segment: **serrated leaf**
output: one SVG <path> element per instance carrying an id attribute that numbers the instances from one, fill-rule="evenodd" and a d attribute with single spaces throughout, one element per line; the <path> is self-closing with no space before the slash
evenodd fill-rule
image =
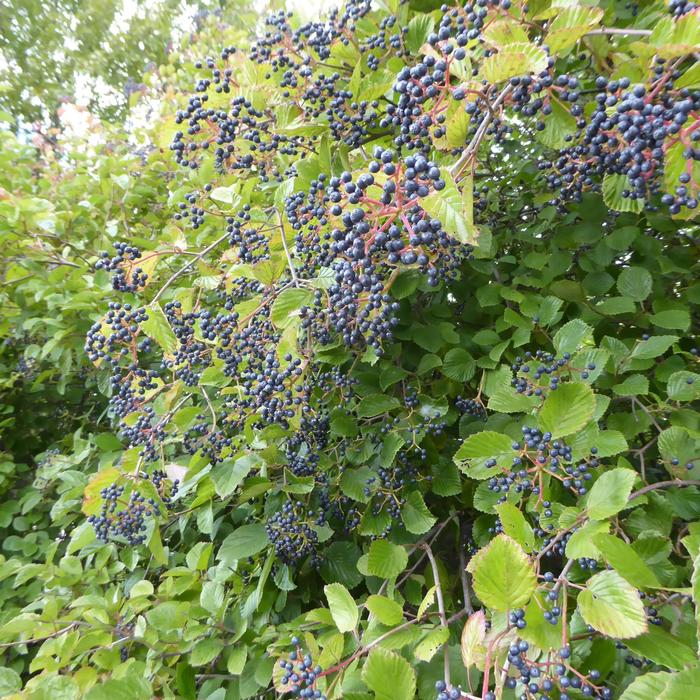
<path id="1" fill-rule="evenodd" d="M 563 437 L 570 435 L 582 429 L 592 419 L 595 409 L 595 396 L 590 386 L 586 384 L 576 382 L 561 385 L 555 390 L 551 391 L 545 400 L 539 415 L 539 424 L 542 430 L 551 432 L 554 438 Z"/>
<path id="2" fill-rule="evenodd" d="M 340 583 L 334 583 L 324 586 L 324 592 L 329 606 L 330 612 L 338 630 L 342 633 L 352 631 L 357 625 L 359 618 L 359 613 L 358 608 L 352 596 L 345 587 Z"/>
<path id="3" fill-rule="evenodd" d="M 272 304 L 270 312 L 270 317 L 274 325 L 279 328 L 286 328 L 294 319 L 298 318 L 301 307 L 312 305 L 314 296 L 312 291 L 308 289 L 296 288 L 289 288 L 282 291 Z"/>
<path id="4" fill-rule="evenodd" d="M 559 149 L 563 148 L 570 142 L 567 138 L 576 133 L 576 118 L 561 104 L 559 100 L 553 99 L 550 102 L 552 110 L 544 122 L 545 126 L 543 130 L 536 132 L 536 137 L 539 142 L 550 148 Z"/>
<path id="5" fill-rule="evenodd" d="M 365 602 L 365 605 L 368 609 L 382 624 L 390 626 L 398 625 L 403 619 L 403 610 L 401 605 L 395 601 L 381 595 L 370 595 Z"/>
<path id="6" fill-rule="evenodd" d="M 439 220 L 447 233 L 462 243 L 475 245 L 477 241 L 478 232 L 474 227 L 469 225 L 469 217 L 465 216 L 463 198 L 452 176 L 446 168 L 441 168 L 441 177 L 445 182 L 445 187 L 439 191 L 434 191 L 420 200 L 420 205 L 430 216 Z"/>
<path id="7" fill-rule="evenodd" d="M 201 640 L 195 644 L 190 654 L 190 663 L 194 666 L 203 666 L 211 662 L 220 654 L 223 649 L 223 642 L 219 639 L 210 638 Z"/>
<path id="8" fill-rule="evenodd" d="M 401 514 L 402 520 L 407 531 L 413 534 L 422 535 L 429 531 L 437 521 L 437 518 L 430 513 L 424 501 L 423 497 L 419 491 L 412 491 L 406 497 L 406 501 L 401 509 Z"/>
<path id="9" fill-rule="evenodd" d="M 375 647 L 370 653 L 362 670 L 362 678 L 365 683 L 375 694 L 376 700 L 395 700 L 399 698 L 409 700 L 414 697 L 416 690 L 416 678 L 415 673 L 408 662 L 402 657 L 395 653 L 380 647 Z"/>
<path id="10" fill-rule="evenodd" d="M 370 574 L 382 578 L 394 578 L 400 574 L 405 568 L 408 562 L 408 556 L 404 548 L 384 540 L 375 540 L 370 547 L 367 565 L 368 570 Z"/>
<path id="11" fill-rule="evenodd" d="M 146 313 L 148 317 L 145 321 L 141 321 L 139 325 L 141 329 L 147 336 L 155 341 L 166 353 L 171 354 L 175 352 L 178 346 L 178 341 L 164 313 L 159 305 L 157 303 L 149 305 Z"/>
<path id="12" fill-rule="evenodd" d="M 636 589 L 614 571 L 608 570 L 596 574 L 588 580 L 585 590 L 580 593 L 577 600 L 577 608 L 585 622 L 600 632 L 615 639 L 634 638 L 646 632 L 648 627 L 643 604 Z"/>
<path id="13" fill-rule="evenodd" d="M 630 355 L 630 359 L 653 359 L 665 353 L 674 343 L 678 341 L 678 336 L 663 335 L 661 336 L 653 336 L 636 344 Z"/>
<path id="14" fill-rule="evenodd" d="M 643 657 L 649 659 L 653 662 L 671 669 L 681 670 L 686 666 L 698 662 L 695 652 L 681 640 L 657 625 L 651 625 L 645 634 L 630 640 L 625 643 L 629 649 Z"/>
<path id="15" fill-rule="evenodd" d="M 631 584 L 639 588 L 652 588 L 661 586 L 654 573 L 632 547 L 617 537 L 607 534 L 601 534 L 593 537 L 593 542 L 606 561 L 624 578 Z"/>
<path id="16" fill-rule="evenodd" d="M 535 543 L 535 539 L 534 532 L 531 526 L 527 521 L 521 510 L 511 503 L 505 502 L 494 507 L 500 519 L 505 534 L 511 537 L 522 547 L 527 551 L 531 551 Z"/>
<path id="17" fill-rule="evenodd" d="M 537 585 L 536 576 L 532 564 L 523 550 L 516 541 L 502 533 L 492 540 L 488 545 L 477 552 L 471 559 L 467 568 L 472 575 L 475 593 L 485 605 L 499 611 L 505 611 L 524 606 L 529 601 Z"/>
<path id="18" fill-rule="evenodd" d="M 628 377 L 622 382 L 613 386 L 612 388 L 614 393 L 621 396 L 631 396 L 644 395 L 649 392 L 649 383 L 647 378 L 640 374 L 635 374 Z"/>
<path id="19" fill-rule="evenodd" d="M 601 474 L 590 490 L 586 502 L 586 506 L 589 517 L 593 520 L 603 520 L 614 515 L 627 506 L 628 500 L 638 473 L 630 469 L 620 468 L 615 468 Z"/>
<path id="20" fill-rule="evenodd" d="M 244 525 L 235 530 L 224 539 L 218 552 L 217 559 L 221 560 L 225 565 L 229 565 L 234 561 L 252 556 L 266 548 L 270 544 L 264 524 L 257 523 L 256 524 Z"/>
<path id="21" fill-rule="evenodd" d="M 547 66 L 547 55 L 544 50 L 530 43 L 510 43 L 497 53 L 486 58 L 483 63 L 481 72 L 483 77 L 490 83 L 498 83 L 513 77 L 531 73 L 537 74 L 545 70 Z"/>
<path id="22" fill-rule="evenodd" d="M 631 186 L 626 175 L 616 174 L 608 174 L 604 176 L 602 188 L 604 201 L 607 206 L 615 211 L 639 213 L 642 209 L 644 203 L 642 199 L 627 197 L 623 197 L 623 192 L 630 192 Z"/>
<path id="23" fill-rule="evenodd" d="M 361 399 L 358 405 L 357 410 L 358 416 L 362 418 L 368 418 L 375 417 L 392 410 L 400 405 L 398 400 L 394 397 L 381 394 L 371 394 Z"/>
<path id="24" fill-rule="evenodd" d="M 665 672 L 655 672 L 651 673 L 646 673 L 635 678 L 620 696 L 620 700 L 657 700 L 662 697 L 663 692 L 669 685 L 672 679 L 673 675 Z"/>
<path id="25" fill-rule="evenodd" d="M 516 453 L 513 448 L 513 440 L 509 436 L 492 431 L 483 431 L 467 437 L 455 455 L 454 460 L 459 469 L 472 478 L 481 479 L 487 479 L 498 473 L 498 467 L 507 468 L 512 467 L 512 461 Z M 492 459 L 496 459 L 497 466 L 485 466 Z"/>
<path id="26" fill-rule="evenodd" d="M 528 37 L 526 32 L 520 24 L 513 18 L 508 17 L 490 23 L 484 28 L 482 34 L 484 39 L 487 43 L 500 48 L 513 43 L 523 44 L 528 42 Z"/>
<path id="27" fill-rule="evenodd" d="M 487 650 L 485 642 L 487 629 L 486 626 L 486 618 L 484 612 L 480 610 L 470 615 L 466 622 L 462 631 L 460 642 L 460 647 L 463 664 L 468 669 L 472 666 L 476 666 L 482 668 L 486 658 Z"/>
<path id="28" fill-rule="evenodd" d="M 466 382 L 472 378 L 475 372 L 476 367 L 476 363 L 472 356 L 465 350 L 461 348 L 454 348 L 447 352 L 443 360 L 442 372 L 448 377 L 462 383 Z"/>
<path id="29" fill-rule="evenodd" d="M 429 631 L 414 648 L 414 655 L 418 660 L 427 662 L 431 660 L 435 654 L 440 648 L 449 638 L 449 629 L 445 627 L 440 627 Z"/>
<path id="30" fill-rule="evenodd" d="M 593 329 L 586 323 L 578 319 L 573 319 L 562 326 L 555 334 L 553 340 L 553 344 L 558 354 L 562 354 L 566 352 L 573 353 L 579 348 L 589 342 L 593 334 Z"/>
<path id="31" fill-rule="evenodd" d="M 627 267 L 622 270 L 618 277 L 616 285 L 619 292 L 624 296 L 640 302 L 647 298 L 652 289 L 653 283 L 653 279 L 648 270 L 640 267 Z"/>
<path id="32" fill-rule="evenodd" d="M 418 14 L 412 18 L 408 24 L 407 31 L 405 37 L 406 46 L 408 50 L 414 53 L 419 51 L 421 47 L 425 44 L 429 35 L 433 30 L 434 24 L 434 20 L 429 14 Z"/>
<path id="33" fill-rule="evenodd" d="M 687 330 L 690 325 L 691 319 L 688 310 L 668 310 L 649 315 L 649 320 L 656 326 L 661 328 L 673 330 L 677 329 L 683 331 Z"/>
<path id="34" fill-rule="evenodd" d="M 576 5 L 558 8 L 556 15 L 550 24 L 544 42 L 549 47 L 551 54 L 556 54 L 572 46 L 600 22 L 604 14 L 602 8 L 584 7 Z"/>

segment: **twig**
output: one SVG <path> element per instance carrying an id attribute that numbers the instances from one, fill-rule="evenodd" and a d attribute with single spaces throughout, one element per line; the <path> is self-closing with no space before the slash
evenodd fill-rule
<path id="1" fill-rule="evenodd" d="M 427 543 L 422 546 L 430 562 L 432 569 L 440 619 L 442 628 L 448 629 L 448 623 L 445 611 L 443 594 L 439 578 L 439 571 L 436 560 L 430 547 Z M 451 687 L 449 657 L 448 645 L 444 642 L 443 646 L 444 666 L 444 680 L 448 687 Z"/>
<path id="2" fill-rule="evenodd" d="M 281 237 L 282 243 L 287 259 L 292 279 L 293 286 L 298 286 L 298 281 L 295 268 L 288 247 L 285 236 L 284 225 L 282 216 L 281 212 L 277 211 Z"/>
<path id="3" fill-rule="evenodd" d="M 151 305 L 157 302 L 168 287 L 181 276 L 190 270 L 190 269 L 196 262 L 200 260 L 212 250 L 225 240 L 230 237 L 230 233 L 227 232 L 205 248 L 182 267 L 174 273 L 171 276 L 162 286 L 151 301 Z"/>
<path id="4" fill-rule="evenodd" d="M 200 386 L 201 391 L 204 396 L 212 417 L 212 422 L 211 433 L 215 432 L 217 423 L 215 411 L 209 396 L 204 388 Z"/>
<path id="5" fill-rule="evenodd" d="M 485 115 L 471 141 L 458 160 L 450 170 L 450 176 L 451 174 L 455 179 L 465 165 L 466 165 L 476 152 L 481 141 L 489 125 L 492 120 L 496 110 L 512 90 L 513 87 L 509 82 L 501 92 L 489 108 L 489 112 Z"/>
<path id="6" fill-rule="evenodd" d="M 645 36 L 649 36 L 652 34 L 652 30 L 628 28 L 604 28 L 588 31 L 585 36 L 602 35 L 622 35 Z"/>
<path id="7" fill-rule="evenodd" d="M 432 544 L 443 530 L 455 517 L 453 514 L 451 517 L 440 523 L 437 529 L 433 534 L 429 533 L 420 540 L 413 546 L 412 551 L 422 548 L 425 543 Z M 400 587 L 420 565 L 426 556 L 425 551 L 418 559 L 400 579 L 396 582 L 396 588 Z M 382 588 L 386 588 L 384 583 Z"/>
<path id="8" fill-rule="evenodd" d="M 638 497 L 654 490 L 669 487 L 677 487 L 700 486 L 700 480 L 682 480 L 679 479 L 675 480 L 668 480 L 654 483 L 643 487 L 629 495 L 628 502 L 633 500 Z"/>
<path id="9" fill-rule="evenodd" d="M 642 402 L 634 396 L 630 398 L 633 408 L 635 404 L 638 405 L 649 418 L 650 420 L 659 432 L 663 432 L 663 429 L 656 420 L 653 415 L 644 404 L 640 403 Z"/>
<path id="10" fill-rule="evenodd" d="M 459 550 L 460 566 L 460 576 L 464 601 L 463 602 L 463 606 L 466 613 L 470 615 L 473 613 L 473 608 L 470 597 L 469 584 L 467 578 L 466 565 L 467 567 L 466 559 L 464 555 L 463 547 L 460 542 Z"/>

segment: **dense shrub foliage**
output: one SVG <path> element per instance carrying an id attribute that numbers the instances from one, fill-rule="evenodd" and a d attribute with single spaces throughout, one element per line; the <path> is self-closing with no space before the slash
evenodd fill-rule
<path id="1" fill-rule="evenodd" d="M 0 232 L 3 236 L 0 506 L 0 695 L 19 698 L 281 698 L 534 700 L 690 698 L 700 682 L 698 659 L 700 620 L 700 372 L 698 368 L 700 129 L 699 11 L 692 2 L 590 3 L 497 0 L 455 5 L 351 0 L 324 20 L 304 24 L 283 11 L 268 17 L 256 38 L 210 22 L 150 78 L 159 109 L 144 132 L 102 128 L 98 151 L 66 143 L 36 151 L 5 131 L 0 142 Z"/>

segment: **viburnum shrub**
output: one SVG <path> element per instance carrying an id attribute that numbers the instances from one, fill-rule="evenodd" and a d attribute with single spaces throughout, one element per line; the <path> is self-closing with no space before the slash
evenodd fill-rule
<path id="1" fill-rule="evenodd" d="M 191 93 L 153 127 L 163 189 L 151 204 L 165 211 L 163 224 L 90 256 L 90 281 L 102 291 L 84 346 L 115 432 L 81 447 L 89 481 L 64 480 L 52 516 L 67 527 L 46 555 L 46 602 L 27 606 L 0 630 L 8 657 L 0 678 L 17 697 L 166 698 L 523 699 L 689 699 L 699 685 L 700 573 L 700 437 L 698 347 L 700 233 L 695 218 L 700 187 L 700 11 L 693 2 L 595 3 L 497 0 L 455 5 L 351 0 L 323 21 L 301 23 L 285 11 L 270 15 L 256 40 L 193 59 L 197 77 Z M 17 569 L 23 577 L 36 575 L 35 561 Z"/>

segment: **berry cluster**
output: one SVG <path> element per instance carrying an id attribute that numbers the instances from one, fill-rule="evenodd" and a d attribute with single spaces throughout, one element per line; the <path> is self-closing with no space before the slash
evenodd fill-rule
<path id="1" fill-rule="evenodd" d="M 316 700 L 326 700 L 326 696 L 316 687 L 316 683 L 323 670 L 319 665 L 314 665 L 312 655 L 303 651 L 299 638 L 293 637 L 290 641 L 295 648 L 286 659 L 280 659 L 279 665 L 283 670 L 283 675 L 280 680 L 282 693 L 290 693 L 292 697 L 305 698 L 312 698 Z"/>
<path id="2" fill-rule="evenodd" d="M 95 265 L 95 269 L 103 269 L 107 271 L 113 271 L 112 284 L 114 290 L 124 292 L 137 292 L 146 286 L 149 276 L 141 267 L 135 265 L 135 261 L 139 260 L 143 257 L 140 249 L 125 242 L 119 242 L 114 245 L 116 252 L 116 256 L 110 256 L 108 252 L 102 252 L 100 259 Z"/>
<path id="3" fill-rule="evenodd" d="M 149 489 L 153 496 L 146 496 L 137 488 L 130 490 L 126 499 L 126 486 L 114 483 L 100 490 L 102 503 L 99 515 L 90 515 L 88 520 L 92 525 L 99 540 L 106 542 L 113 538 L 124 539 L 130 546 L 144 543 L 146 539 L 147 521 L 148 517 L 159 517 L 163 512 L 172 510 L 179 485 L 177 480 L 170 482 L 164 472 L 156 470 L 151 475 L 141 472 L 140 477 L 145 482 L 141 490 Z"/>
<path id="4" fill-rule="evenodd" d="M 279 559 L 285 564 L 294 565 L 310 556 L 312 565 L 317 566 L 321 563 L 317 551 L 319 541 L 317 531 L 313 528 L 323 522 L 323 516 L 315 516 L 313 511 L 307 509 L 303 502 L 299 501 L 295 502 L 290 501 L 284 504 L 279 511 L 273 514 L 268 520 L 266 526 L 267 536 L 272 543 Z"/>
<path id="5" fill-rule="evenodd" d="M 563 353 L 560 359 L 553 354 L 539 349 L 533 353 L 529 351 L 525 352 L 523 356 L 517 356 L 511 366 L 513 377 L 511 384 L 518 393 L 522 393 L 528 396 L 546 396 L 547 392 L 556 390 L 562 379 L 570 379 L 575 372 L 583 379 L 588 379 L 590 371 L 596 370 L 596 364 L 588 363 L 585 369 L 580 371 L 573 368 L 570 363 L 571 355 L 567 352 Z"/>
<path id="6" fill-rule="evenodd" d="M 506 680 L 506 687 L 516 690 L 521 687 L 524 697 L 542 700 L 553 697 L 552 693 L 558 693 L 559 700 L 571 700 L 570 690 L 574 690 L 576 696 L 580 693 L 586 697 L 609 700 L 613 697 L 611 689 L 605 686 L 595 685 L 601 676 L 600 672 L 594 669 L 589 672 L 588 676 L 584 676 L 570 666 L 571 649 L 567 646 L 558 651 L 558 659 L 548 657 L 539 662 L 528 657 L 529 645 L 526 641 L 521 640 L 510 645 L 507 659 L 511 669 L 515 670 L 515 675 L 510 674 Z"/>
<path id="7" fill-rule="evenodd" d="M 698 206 L 698 182 L 693 179 L 693 162 L 700 160 L 700 150 L 697 146 L 700 135 L 697 118 L 700 110 L 700 91 L 692 91 L 686 88 L 674 89 L 674 82 L 681 74 L 677 68 L 667 65 L 664 59 L 657 58 L 654 77 L 648 85 L 640 84 L 632 86 L 629 79 L 611 80 L 603 76 L 596 77 L 595 105 L 589 117 L 580 107 L 571 111 L 576 116 L 579 137 L 575 145 L 565 148 L 552 160 L 543 159 L 539 164 L 540 170 L 548 171 L 547 180 L 551 190 L 558 190 L 560 199 L 580 201 L 582 193 L 587 189 L 599 190 L 599 180 L 604 176 L 625 175 L 629 186 L 620 195 L 633 200 L 647 201 L 655 194 L 663 193 L 660 199 L 674 215 L 684 206 L 692 210 Z M 680 155 L 686 164 L 673 191 L 664 193 L 664 164 L 670 149 L 680 149 Z"/>
<path id="8" fill-rule="evenodd" d="M 455 406 L 461 414 L 467 415 L 483 421 L 487 420 L 487 414 L 486 409 L 480 399 L 481 398 L 470 399 L 464 398 L 458 395 L 455 401 Z"/>

